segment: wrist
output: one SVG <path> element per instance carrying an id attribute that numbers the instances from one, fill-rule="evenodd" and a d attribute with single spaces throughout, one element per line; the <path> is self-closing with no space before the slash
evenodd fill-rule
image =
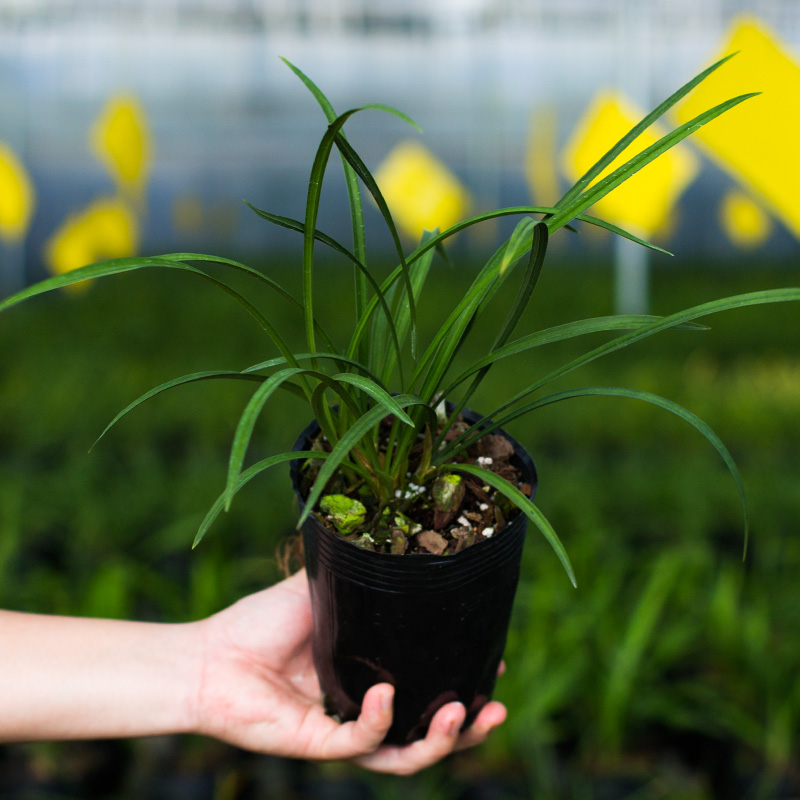
<path id="1" fill-rule="evenodd" d="M 193 734 L 205 734 L 205 724 L 204 701 L 207 665 L 209 654 L 209 632 L 207 619 L 181 625 L 185 638 L 185 653 L 190 654 L 186 661 L 182 697 L 178 710 L 182 727 L 179 732 Z"/>

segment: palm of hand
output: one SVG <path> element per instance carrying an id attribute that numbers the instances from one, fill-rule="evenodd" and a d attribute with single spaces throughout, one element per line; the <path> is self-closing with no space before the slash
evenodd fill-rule
<path id="1" fill-rule="evenodd" d="M 383 683 L 367 691 L 358 720 L 340 725 L 325 714 L 311 652 L 311 604 L 304 570 L 281 583 L 246 598 L 200 624 L 204 626 L 204 666 L 197 699 L 197 730 L 243 748 L 284 756 L 314 759 L 351 758 L 366 768 L 409 775 L 441 759 L 451 751 L 480 743 L 505 717 L 505 708 L 497 702 L 488 703 L 469 730 L 458 735 L 466 713 L 461 703 L 449 703 L 436 714 L 425 739 L 401 748 L 379 745 L 391 724 L 393 688 Z"/>

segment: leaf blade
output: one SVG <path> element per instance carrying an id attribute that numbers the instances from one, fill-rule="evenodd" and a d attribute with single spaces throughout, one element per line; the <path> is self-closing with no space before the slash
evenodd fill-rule
<path id="1" fill-rule="evenodd" d="M 577 587 L 574 570 L 563 544 L 550 523 L 534 503 L 516 487 L 492 471 L 475 465 L 467 464 L 452 463 L 447 465 L 447 469 L 463 472 L 477 477 L 501 493 L 517 506 L 537 527 L 551 546 L 566 572 L 569 579 L 573 586 Z"/>
<path id="2" fill-rule="evenodd" d="M 634 141 L 666 112 L 700 83 L 736 54 L 730 54 L 719 60 L 690 80 L 650 112 L 611 148 L 582 176 L 576 182 L 557 203 L 558 208 L 568 204 L 576 197 Z"/>
<path id="3" fill-rule="evenodd" d="M 491 428 L 501 427 L 532 410 L 565 400 L 591 396 L 603 396 L 622 397 L 642 401 L 654 405 L 679 417 L 699 431 L 714 448 L 723 460 L 734 480 L 742 507 L 744 522 L 744 554 L 746 554 L 749 538 L 749 516 L 744 486 L 739 469 L 724 443 L 708 424 L 692 412 L 671 400 L 649 392 L 621 387 L 585 387 L 577 389 L 568 390 L 539 399 L 511 413 L 491 424 Z"/>
<path id="4" fill-rule="evenodd" d="M 113 426 L 117 424 L 122 418 L 146 401 L 172 388 L 196 382 L 217 379 L 235 379 L 262 382 L 264 377 L 232 371 L 203 371 L 182 376 L 165 382 L 151 389 L 130 403 L 118 413 L 108 424 L 90 447 L 90 452 Z M 301 391 L 300 396 L 303 396 Z"/>
<path id="5" fill-rule="evenodd" d="M 566 204 L 548 221 L 551 234 L 570 222 L 652 161 L 709 122 L 742 102 L 759 94 L 749 93 L 728 100 L 698 115 L 691 120 L 679 126 L 652 145 L 648 147 Z"/>
<path id="6" fill-rule="evenodd" d="M 328 454 L 314 451 L 292 451 L 263 459 L 242 472 L 237 478 L 233 491 L 234 495 L 252 479 L 262 472 L 271 467 L 288 461 L 306 458 L 315 458 L 322 459 L 327 458 Z M 205 516 L 196 534 L 192 545 L 192 549 L 198 546 L 208 530 L 224 508 L 228 493 L 224 491 L 219 496 Z"/>

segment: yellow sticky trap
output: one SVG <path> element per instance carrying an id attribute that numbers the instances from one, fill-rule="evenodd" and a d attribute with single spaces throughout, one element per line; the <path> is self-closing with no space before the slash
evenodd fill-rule
<path id="1" fill-rule="evenodd" d="M 651 235 L 666 225 L 672 210 L 684 189 L 692 182 L 698 170 L 697 159 L 690 151 L 677 147 L 666 152 L 612 191 L 596 204 L 592 212 L 605 219 L 645 236 Z M 605 91 L 597 96 L 576 128 L 563 153 L 563 163 L 565 171 L 572 181 L 577 180 L 645 115 L 621 96 Z M 665 135 L 668 131 L 652 126 L 635 140 L 598 178 L 602 178 Z"/>
<path id="2" fill-rule="evenodd" d="M 45 245 L 45 259 L 47 267 L 55 274 L 63 274 L 105 258 L 120 258 L 134 255 L 138 246 L 139 234 L 137 218 L 124 202 L 116 198 L 104 198 L 94 202 L 80 213 L 70 217 Z"/>
<path id="3" fill-rule="evenodd" d="M 145 185 L 149 174 L 152 152 L 151 139 L 145 113 L 134 96 L 120 95 L 110 99 L 92 129 L 91 140 L 94 152 L 106 167 L 122 189 L 139 194 Z"/>
<path id="4" fill-rule="evenodd" d="M 773 34 L 755 19 L 741 18 L 732 25 L 719 57 L 739 50 L 737 55 L 706 79 L 676 108 L 680 121 L 685 122 L 710 107 L 735 96 L 756 91 L 764 92 L 760 96 L 749 99 L 698 130 L 692 138 L 707 150 L 713 159 L 743 184 L 762 198 L 768 206 L 796 236 L 800 236 L 800 199 L 797 188 L 800 177 L 800 156 L 798 152 L 798 131 L 800 127 L 800 68 Z"/>
<path id="5" fill-rule="evenodd" d="M 377 169 L 374 176 L 396 222 L 408 234 L 417 240 L 425 230 L 446 229 L 457 223 L 464 215 L 469 204 L 469 197 L 467 191 L 447 167 L 420 144 L 414 141 L 405 141 L 396 146 Z"/>
<path id="6" fill-rule="evenodd" d="M 743 248 L 753 248 L 763 243 L 770 236 L 772 225 L 769 216 L 746 194 L 738 190 L 732 190 L 724 196 L 720 209 L 720 219 L 723 228 L 731 241 Z"/>
<path id="7" fill-rule="evenodd" d="M 0 236 L 12 241 L 17 241 L 25 235 L 32 216 L 35 200 L 35 193 L 27 171 L 11 149 L 0 141 Z"/>

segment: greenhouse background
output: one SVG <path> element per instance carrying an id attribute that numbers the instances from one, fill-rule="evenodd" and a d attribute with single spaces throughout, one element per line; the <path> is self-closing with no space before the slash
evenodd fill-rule
<path id="1" fill-rule="evenodd" d="M 24 173 L 20 179 L 5 161 L 1 232 L 7 243 L 2 273 L 6 288 L 40 275 L 43 263 L 59 271 L 114 250 L 181 249 L 189 239 L 197 250 L 214 245 L 255 252 L 283 242 L 279 234 L 255 221 L 240 200 L 291 214 L 301 208 L 308 165 L 324 122 L 312 99 L 279 59 L 286 57 L 321 84 L 340 111 L 367 102 L 389 102 L 417 120 L 423 135 L 377 113 L 352 121 L 352 130 L 370 166 L 378 167 L 399 143 L 412 139 L 456 181 L 439 189 L 455 193 L 443 218 L 410 222 L 411 233 L 428 221 L 443 227 L 469 208 L 554 202 L 581 163 L 568 134 L 579 124 L 602 145 L 618 131 L 589 129 L 586 117 L 607 94 L 631 116 L 659 101 L 718 56 L 753 37 L 762 38 L 732 65 L 713 99 L 724 99 L 746 73 L 758 86 L 774 119 L 767 120 L 785 165 L 763 164 L 761 182 L 741 166 L 761 142 L 742 132 L 733 144 L 740 156 L 720 155 L 719 143 L 687 143 L 669 175 L 652 178 L 658 198 L 646 220 L 627 220 L 661 241 L 703 259 L 736 257 L 762 247 L 772 255 L 792 255 L 800 223 L 796 199 L 772 185 L 798 166 L 790 151 L 800 71 L 800 9 L 791 2 L 746 3 L 732 0 L 656 2 L 571 0 L 554 4 L 536 0 L 423 3 L 355 2 L 68 2 L 64 0 L 20 0 L 4 3 L 0 18 L 0 95 L 3 105 L 0 139 Z M 53 253 L 53 240 L 99 200 L 124 198 L 84 224 L 60 256 Z M 346 210 L 331 200 L 325 220 L 334 234 L 344 225 Z M 31 200 L 20 196 L 19 179 L 30 184 Z M 762 60 L 764 67 L 754 71 L 748 59 Z M 756 156 L 769 163 L 773 148 Z"/>
<path id="2" fill-rule="evenodd" d="M 423 132 L 378 111 L 355 115 L 346 131 L 381 185 L 409 250 L 423 230 L 497 206 L 553 203 L 591 156 L 604 151 L 643 113 L 716 59 L 739 50 L 707 86 L 669 113 L 664 129 L 733 94 L 763 92 L 688 140 L 596 211 L 675 254 L 652 253 L 583 227 L 556 237 L 526 323 L 537 329 L 627 309 L 664 314 L 731 294 L 799 285 L 800 194 L 800 3 L 780 0 L 0 0 L 0 298 L 26 283 L 106 257 L 188 250 L 241 258 L 300 295 L 301 237 L 258 219 L 244 203 L 302 219 L 310 168 L 326 119 L 281 56 L 317 80 L 339 112 L 368 103 L 389 103 L 411 115 Z M 253 755 L 199 736 L 0 746 L 1 800 L 239 800 L 328 798 L 474 800 L 794 800 L 800 796 L 800 538 L 800 327 L 795 303 L 714 315 L 707 330 L 672 331 L 581 369 L 580 385 L 633 387 L 670 398 L 707 421 L 735 456 L 747 492 L 752 530 L 747 559 L 742 561 L 743 521 L 735 484 L 714 450 L 690 425 L 646 404 L 583 399 L 514 423 L 509 431 L 533 453 L 539 474 L 537 501 L 571 552 L 580 588 L 573 590 L 542 538 L 530 533 L 497 697 L 509 707 L 509 720 L 483 745 L 409 779 L 374 776 L 345 763 L 317 764 Z M 177 375 L 212 369 L 241 370 L 276 353 L 238 306 L 198 281 L 149 270 L 40 297 L 0 314 L 0 609 L 181 623 L 203 618 L 281 578 L 276 553 L 297 522 L 285 471 L 252 482 L 194 551 L 190 542 L 223 486 L 234 426 L 250 394 L 213 381 L 167 393 L 138 408 L 87 453 L 106 423 L 136 396 Z M 419 325 L 449 305 L 513 223 L 495 223 L 460 234 L 430 276 Z M 342 337 L 352 314 L 351 268 L 322 261 L 316 285 L 328 331 Z M 567 341 L 523 360 L 501 363 L 474 402 L 481 408 L 533 371 L 546 374 L 577 351 Z M 257 425 L 251 456 L 261 459 L 290 448 L 301 427 L 294 398 L 279 398 Z M 337 163 L 326 180 L 319 228 L 347 241 L 347 205 Z M 391 269 L 393 254 L 376 208 L 366 206 L 369 253 Z M 267 294 L 262 307 L 293 343 L 303 339 L 302 321 Z M 463 357 L 480 357 L 494 332 L 480 327 L 465 346 Z"/>

